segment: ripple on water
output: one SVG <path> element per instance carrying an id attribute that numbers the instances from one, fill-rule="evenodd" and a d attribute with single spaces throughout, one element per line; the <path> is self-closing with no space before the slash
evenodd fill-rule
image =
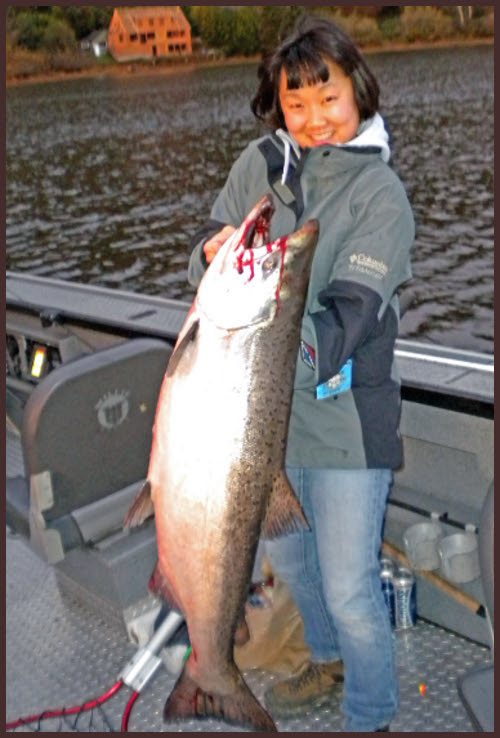
<path id="1" fill-rule="evenodd" d="M 255 87 L 256 65 L 246 65 L 181 71 L 173 75 L 115 79 L 84 79 L 16 87 L 7 89 L 6 206 L 7 268 L 190 300 L 195 292 L 186 279 L 191 240 L 205 220 L 231 165 L 248 140 L 262 133 L 248 106 Z M 493 352 L 493 47 L 483 47 L 375 54 L 368 59 L 381 84 L 381 110 L 390 126 L 394 165 L 405 185 L 416 217 L 416 237 L 413 252 L 413 279 L 400 290 L 412 303 L 401 321 L 402 336 Z"/>

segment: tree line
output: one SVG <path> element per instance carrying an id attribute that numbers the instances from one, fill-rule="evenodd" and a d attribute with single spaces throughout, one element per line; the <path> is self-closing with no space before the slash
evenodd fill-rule
<path id="1" fill-rule="evenodd" d="M 113 7 L 76 6 L 7 6 L 6 27 L 8 40 L 13 47 L 19 46 L 30 51 L 59 51 L 76 50 L 79 40 L 88 35 L 93 31 L 102 28 L 108 28 L 113 14 Z"/>
<path id="2" fill-rule="evenodd" d="M 382 43 L 387 40 L 424 41 L 463 35 L 484 36 L 493 35 L 493 6 L 360 6 L 356 7 L 320 6 L 214 6 L 181 6 L 191 25 L 193 37 L 198 37 L 205 48 L 220 50 L 225 55 L 252 55 L 267 51 L 290 28 L 300 14 L 306 11 L 327 15 L 342 24 L 358 44 Z M 82 6 L 8 6 L 6 15 L 8 45 L 34 51 L 60 52 L 76 50 L 80 40 L 95 30 L 109 27 L 114 7 Z"/>

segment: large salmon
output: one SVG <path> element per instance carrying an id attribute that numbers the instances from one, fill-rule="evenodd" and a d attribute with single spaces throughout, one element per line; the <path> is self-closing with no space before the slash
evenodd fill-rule
<path id="1" fill-rule="evenodd" d="M 245 633 L 244 608 L 259 536 L 280 535 L 307 524 L 299 504 L 284 474 L 285 448 L 301 322 L 318 228 L 317 221 L 309 221 L 297 232 L 269 243 L 269 223 L 275 208 L 270 194 L 260 200 L 235 233 L 222 246 L 205 274 L 169 362 L 158 401 L 148 479 L 126 518 L 126 525 L 140 524 L 154 509 L 160 560 L 148 586 L 185 616 L 193 650 L 164 708 L 165 720 L 214 716 L 255 730 L 276 731 L 275 723 L 250 691 L 233 660 L 234 635 Z"/>

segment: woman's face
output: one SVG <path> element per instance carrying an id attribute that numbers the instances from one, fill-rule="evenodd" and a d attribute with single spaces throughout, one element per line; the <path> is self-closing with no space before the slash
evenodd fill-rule
<path id="1" fill-rule="evenodd" d="M 345 75 L 341 67 L 332 61 L 326 60 L 329 71 L 329 79 L 325 82 L 320 82 L 295 89 L 288 89 L 286 75 L 282 68 L 281 73 L 279 97 L 286 125 L 289 132 L 301 147 L 314 147 L 326 144 L 346 143 L 355 137 L 360 122 L 359 113 L 355 100 L 353 87 L 351 79 Z"/>

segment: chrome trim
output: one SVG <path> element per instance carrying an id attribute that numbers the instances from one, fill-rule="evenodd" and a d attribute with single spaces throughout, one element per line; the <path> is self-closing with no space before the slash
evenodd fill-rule
<path id="1" fill-rule="evenodd" d="M 396 357 L 420 360 L 436 364 L 454 366 L 458 368 L 463 368 L 471 370 L 476 370 L 494 373 L 494 364 L 486 363 L 482 363 L 444 357 L 442 356 L 432 356 L 428 354 L 423 355 L 421 354 L 399 349 L 395 349 L 395 353 Z"/>

